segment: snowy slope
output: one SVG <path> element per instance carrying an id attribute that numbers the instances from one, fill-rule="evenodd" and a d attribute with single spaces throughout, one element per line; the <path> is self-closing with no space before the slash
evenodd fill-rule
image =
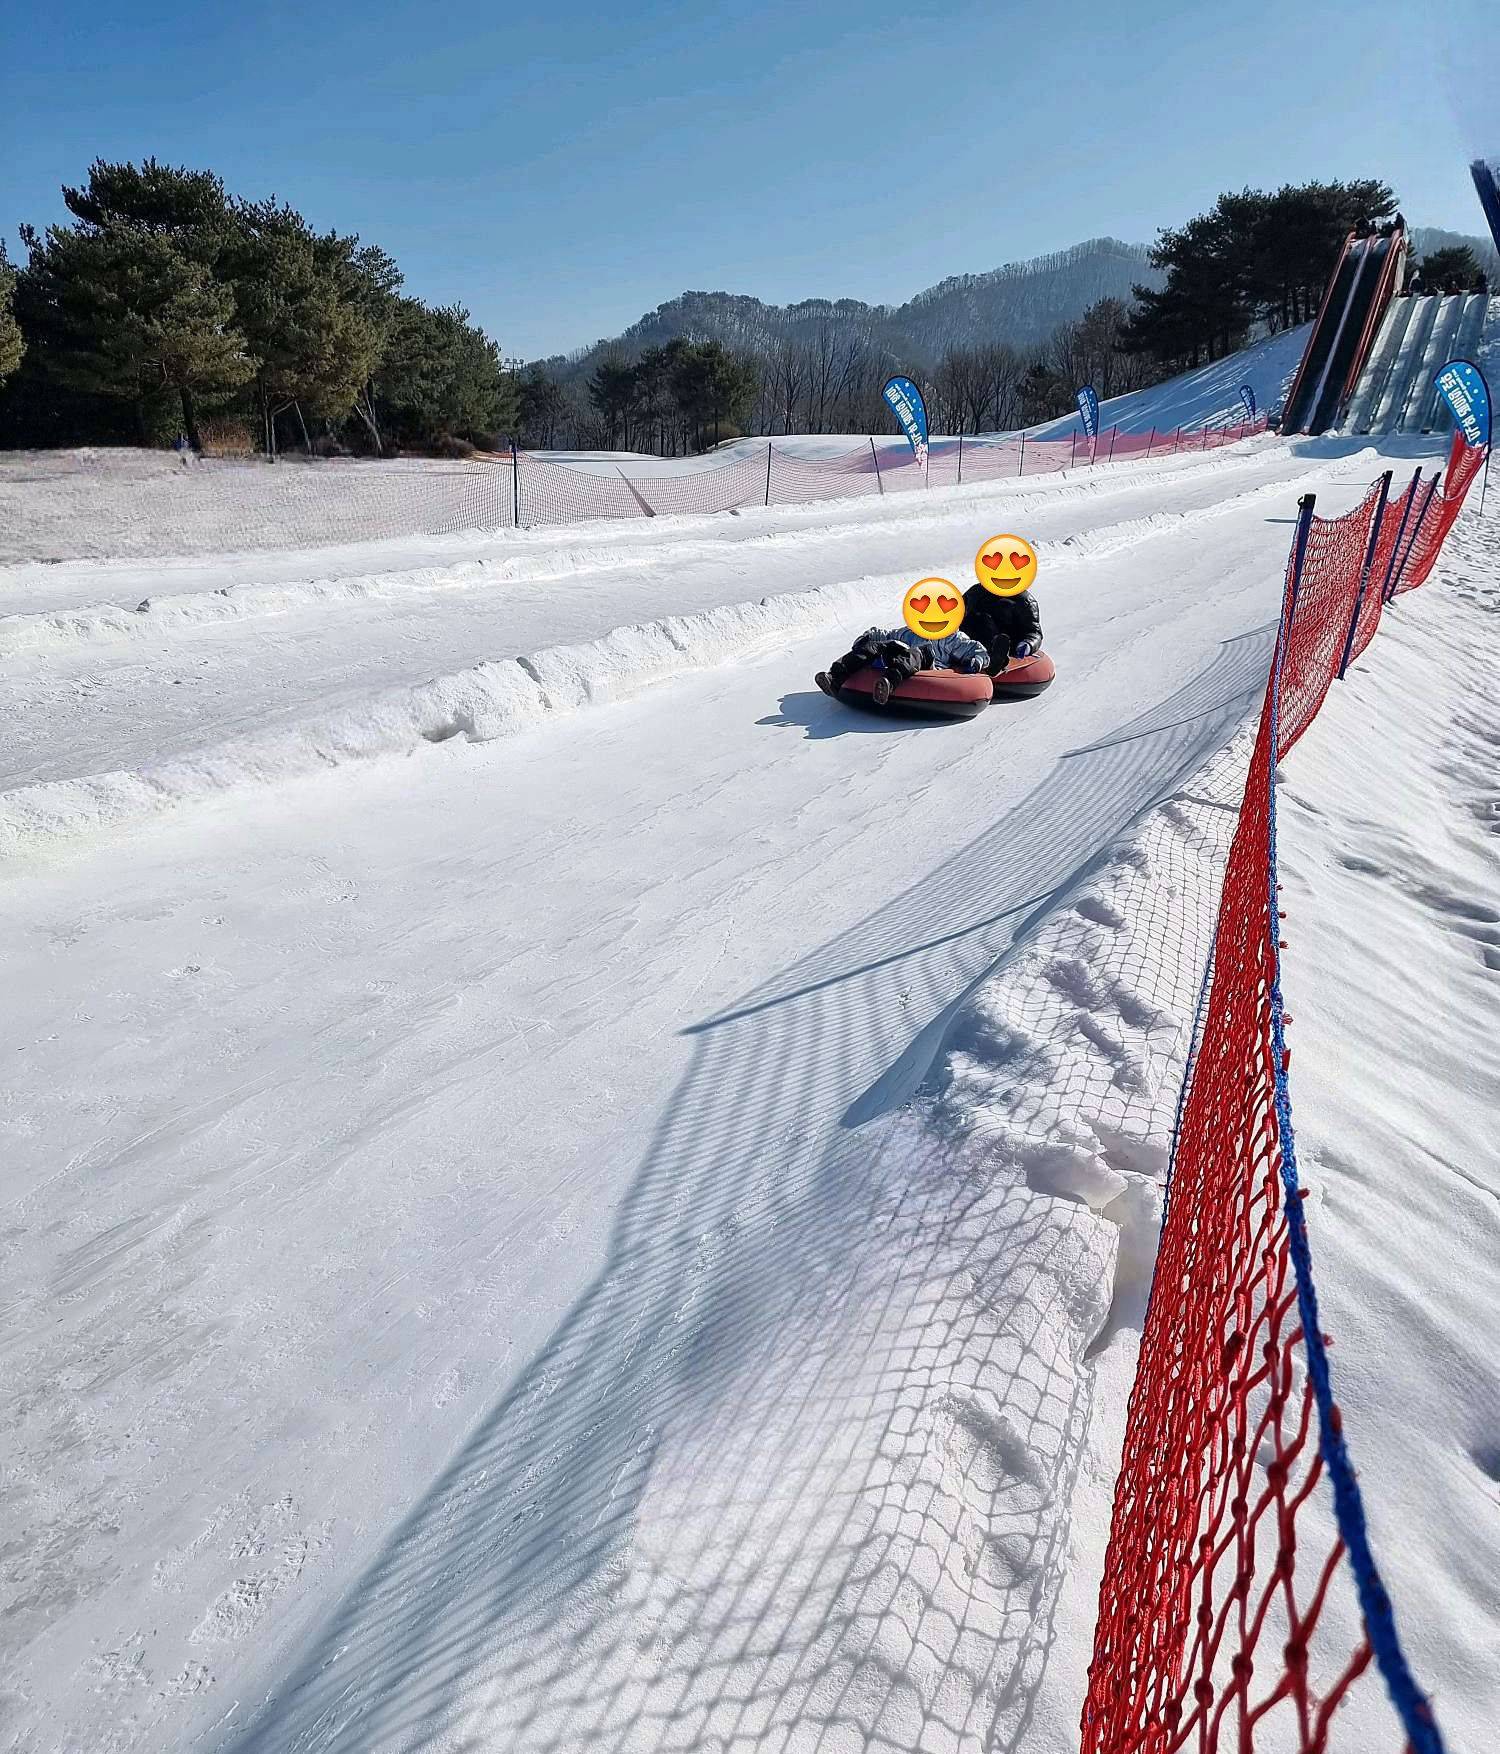
<path id="1" fill-rule="evenodd" d="M 113 750 L 141 782 L 172 761 L 191 783 L 106 834 L 24 813 L 6 887 L 7 1216 L 7 1519 L 22 1560 L 7 1578 L 5 1730 L 33 1749 L 758 1748 L 1072 1746 L 1104 1512 L 1110 1425 L 1122 1406 L 1172 1102 L 1242 755 L 1225 749 L 1260 696 L 1294 498 L 1313 486 L 1330 513 L 1357 500 L 1379 460 L 1352 447 L 1266 445 L 1093 484 L 936 493 L 917 503 L 792 509 L 700 527 L 553 534 L 507 556 L 551 571 L 402 578 L 377 603 L 302 590 L 324 561 L 226 569 L 236 588 L 291 591 L 224 619 L 62 623 L 2 660 L 57 729 L 48 788 L 96 779 Z M 844 714 L 808 683 L 836 637 L 893 614 L 899 579 L 931 558 L 961 577 L 979 536 L 1016 523 L 1042 539 L 1044 613 L 1063 679 L 1047 696 L 971 725 L 911 727 Z M 523 651 L 542 709 L 484 678 L 422 692 L 431 621 L 470 659 Z M 103 570 L 10 578 L 36 617 L 99 601 Z M 213 701 L 162 709 L 194 667 L 213 675 Z M 703 617 L 665 633 L 607 633 L 649 611 Z M 336 712 L 315 691 L 341 652 L 356 667 Z M 174 571 L 185 605 L 211 575 Z"/>
<path id="2" fill-rule="evenodd" d="M 1300 362 L 1312 325 L 1305 324 L 1270 337 L 1242 351 L 1149 388 L 1110 399 L 1100 404 L 1100 426 L 1104 430 L 1117 426 L 1122 433 L 1171 432 L 1180 426 L 1189 430 L 1236 421 L 1244 415 L 1239 385 L 1250 384 L 1259 410 L 1268 414 L 1280 403 Z M 1032 429 L 1037 437 L 1056 437 L 1083 430 L 1077 413 Z"/>

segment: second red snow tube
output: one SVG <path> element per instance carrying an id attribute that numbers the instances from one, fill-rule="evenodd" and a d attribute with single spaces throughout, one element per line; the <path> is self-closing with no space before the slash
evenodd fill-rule
<path id="1" fill-rule="evenodd" d="M 992 679 L 986 674 L 966 674 L 944 669 L 934 669 L 921 672 L 897 685 L 892 692 L 887 710 L 900 709 L 930 717 L 974 718 L 989 704 L 993 696 Z M 873 706 L 871 695 L 879 671 L 870 665 L 848 677 L 839 691 L 840 697 L 855 705 Z"/>
<path id="2" fill-rule="evenodd" d="M 1012 661 L 1005 670 L 992 678 L 994 699 L 1031 697 L 1040 693 L 1053 683 L 1056 673 L 1055 666 L 1048 652 L 1040 651 L 1025 658 Z"/>

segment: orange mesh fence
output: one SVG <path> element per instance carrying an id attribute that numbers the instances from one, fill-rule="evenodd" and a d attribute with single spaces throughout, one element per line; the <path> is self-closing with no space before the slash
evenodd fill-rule
<path id="1" fill-rule="evenodd" d="M 1440 1754 L 1443 1746 L 1430 1704 L 1411 1674 L 1370 1545 L 1321 1329 L 1293 1133 L 1280 979 L 1274 769 L 1318 711 L 1334 675 L 1377 626 L 1386 579 L 1409 553 L 1425 579 L 1478 467 L 1454 452 L 1443 489 L 1417 478 L 1393 501 L 1387 476 L 1345 517 L 1321 521 L 1304 499 L 1287 573 L 1277 647 L 1224 884 L 1201 1026 L 1185 1079 L 1155 1276 L 1127 1420 L 1082 1726 L 1082 1754 L 1365 1754 L 1372 1748 Z M 1367 1670 L 1384 1680 L 1385 1700 L 1360 1688 L 1359 1710 L 1343 1711 Z M 1422 538 L 1424 500 L 1434 535 Z"/>

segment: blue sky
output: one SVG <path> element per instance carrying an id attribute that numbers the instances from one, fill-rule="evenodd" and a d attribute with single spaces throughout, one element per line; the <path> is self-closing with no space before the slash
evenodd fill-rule
<path id="1" fill-rule="evenodd" d="M 83 180 L 90 159 L 155 157 L 217 169 L 236 193 L 281 195 L 319 225 L 356 231 L 394 253 L 419 297 L 463 301 L 511 355 L 533 357 L 587 344 L 686 288 L 743 291 L 776 301 L 819 295 L 896 302 L 934 281 L 1108 234 L 1142 242 L 1204 207 L 1224 188 L 1373 173 L 1394 183 L 1412 222 L 1482 231 L 1465 164 L 1477 152 L 1500 157 L 1496 36 L 1476 0 L 1258 0 L 1252 5 L 947 0 L 758 0 L 735 6 L 571 3 L 457 8 L 412 0 L 124 0 L 0 0 L 0 230 L 16 253 L 15 225 L 63 218 L 59 185 Z"/>

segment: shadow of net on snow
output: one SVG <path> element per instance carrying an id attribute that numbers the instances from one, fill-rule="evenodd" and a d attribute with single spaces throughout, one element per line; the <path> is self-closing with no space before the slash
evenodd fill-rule
<path id="1" fill-rule="evenodd" d="M 1141 1143 L 1170 1125 L 1168 1079 L 1202 960 L 1154 967 L 1150 937 L 1171 930 L 1176 881 L 1141 855 L 1108 865 L 1109 843 L 1183 784 L 1237 730 L 1264 683 L 1269 630 L 1224 644 L 1208 667 L 1115 738 L 1062 759 L 1023 802 L 906 893 L 690 1032 L 693 1060 L 643 1157 L 598 1279 L 347 1594 L 287 1682 L 231 1744 L 236 1754 L 433 1748 L 549 1750 L 1016 1748 L 1044 1671 L 1068 1538 L 1067 1509 L 1088 1406 L 1087 1346 L 1110 1317 L 1116 1230 L 1096 1215 L 1166 1160 Z M 1220 810 L 1184 800 L 1157 814 L 1193 857 L 1212 857 Z M 911 937 L 915 898 L 942 896 L 947 929 Z M 1087 877 L 1091 897 L 1049 923 L 1049 909 Z M 1195 901 L 1190 936 L 1206 950 L 1211 908 Z"/>

